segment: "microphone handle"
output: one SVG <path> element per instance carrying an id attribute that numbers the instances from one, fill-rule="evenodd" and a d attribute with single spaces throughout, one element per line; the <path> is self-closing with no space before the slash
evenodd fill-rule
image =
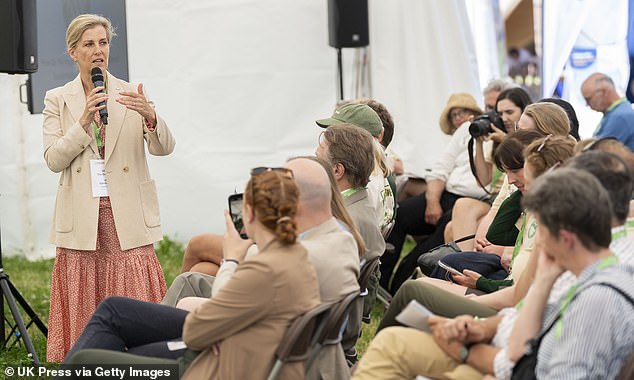
<path id="1" fill-rule="evenodd" d="M 108 124 L 108 113 L 107 108 L 103 108 L 99 110 L 100 117 L 103 124 Z M 94 81 L 94 86 L 97 87 L 104 86 L 104 82 L 102 81 Z M 98 104 L 98 106 L 106 105 L 106 101 L 103 101 Z M 105 91 L 101 90 L 97 93 L 102 93 Z"/>

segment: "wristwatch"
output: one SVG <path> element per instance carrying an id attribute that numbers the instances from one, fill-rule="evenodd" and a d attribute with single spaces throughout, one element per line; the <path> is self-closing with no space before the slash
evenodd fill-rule
<path id="1" fill-rule="evenodd" d="M 459 354 L 459 362 L 461 363 L 465 363 L 469 354 L 469 350 L 466 346 L 462 346 L 460 349 Z"/>

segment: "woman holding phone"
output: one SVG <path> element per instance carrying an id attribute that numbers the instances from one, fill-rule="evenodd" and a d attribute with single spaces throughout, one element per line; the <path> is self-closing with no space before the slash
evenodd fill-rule
<path id="1" fill-rule="evenodd" d="M 290 170 L 285 168 L 258 168 L 253 170 L 244 192 L 243 222 L 249 239 L 242 239 L 235 228 L 228 212 L 225 213 L 226 230 L 223 247 L 226 257 L 240 262 L 233 275 L 217 294 L 191 311 L 119 297 L 108 298 L 100 305 L 68 356 L 66 363 L 176 364 L 186 353 L 184 349 L 170 351 L 168 340 L 182 340 L 189 350 L 201 351 L 184 372 L 182 379 L 264 379 L 273 367 L 275 351 L 292 320 L 320 304 L 320 295 L 315 270 L 309 259 L 306 249 L 297 241 L 297 226 L 295 221 L 299 192 Z M 286 363 L 278 379 L 303 378 L 303 362 Z M 253 243 L 257 245 L 259 253 L 247 260 L 241 261 L 247 246 Z"/>

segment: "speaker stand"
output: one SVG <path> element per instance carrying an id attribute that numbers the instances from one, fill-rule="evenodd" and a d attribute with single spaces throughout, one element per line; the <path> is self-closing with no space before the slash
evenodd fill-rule
<path id="1" fill-rule="evenodd" d="M 15 344 L 20 339 L 22 339 L 30 357 L 36 366 L 40 366 L 40 362 L 27 329 L 34 323 L 44 335 L 46 338 L 48 334 L 48 329 L 11 281 L 8 274 L 3 270 L 2 260 L 1 237 L 0 238 L 0 320 L 2 324 L 0 331 L 0 349 L 4 349 Z M 16 303 L 16 300 L 31 319 L 26 326 L 21 316 Z M 5 314 L 4 305 L 5 300 L 9 307 L 15 324 L 11 323 Z M 9 337 L 5 336 L 5 325 L 10 328 Z M 11 334 L 15 337 L 14 341 L 9 346 L 9 341 Z"/>
<path id="2" fill-rule="evenodd" d="M 344 100 L 343 85 L 343 75 L 342 54 L 342 50 L 339 46 L 337 49 L 336 47 L 337 53 L 337 63 L 338 85 L 338 102 Z"/>

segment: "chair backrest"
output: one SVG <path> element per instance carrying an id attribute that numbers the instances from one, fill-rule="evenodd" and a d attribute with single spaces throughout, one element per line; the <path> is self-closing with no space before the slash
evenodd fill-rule
<path id="1" fill-rule="evenodd" d="M 365 290 L 370 276 L 374 271 L 379 264 L 379 256 L 363 263 L 360 268 L 359 281 L 360 291 L 363 293 Z"/>
<path id="2" fill-rule="evenodd" d="M 355 292 L 349 294 L 335 304 L 328 318 L 321 336 L 318 341 L 321 346 L 325 345 L 336 344 L 341 341 L 343 326 L 347 319 L 353 302 L 359 297 L 359 293 L 355 291 Z"/>
<path id="3" fill-rule="evenodd" d="M 324 328 L 331 310 L 335 304 L 333 303 L 325 303 L 319 305 L 306 313 L 296 318 L 287 329 L 276 351 L 277 360 L 267 379 L 272 380 L 276 378 L 285 363 L 306 360 L 312 351 L 318 340 Z"/>
<path id="4" fill-rule="evenodd" d="M 354 291 L 346 296 L 342 299 L 334 304 L 325 324 L 324 328 L 317 340 L 317 344 L 313 348 L 309 358 L 306 364 L 306 371 L 308 371 L 314 362 L 323 346 L 327 345 L 338 344 L 341 340 L 345 322 L 346 322 L 353 301 L 357 300 L 359 296 L 359 291 Z"/>

